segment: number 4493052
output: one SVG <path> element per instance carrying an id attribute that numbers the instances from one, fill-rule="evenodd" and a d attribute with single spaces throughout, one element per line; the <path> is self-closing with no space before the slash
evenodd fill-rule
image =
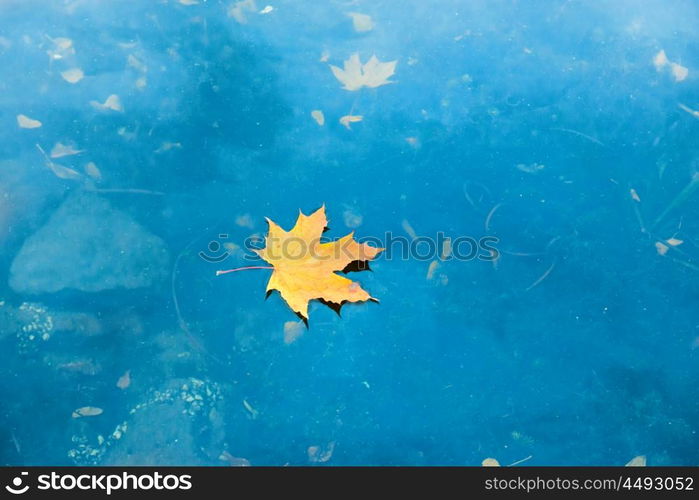
<path id="1" fill-rule="evenodd" d="M 621 486 L 623 489 L 632 490 L 665 490 L 688 491 L 694 491 L 693 485 L 694 481 L 693 477 L 640 477 L 634 478 L 630 477 L 626 477 Z"/>

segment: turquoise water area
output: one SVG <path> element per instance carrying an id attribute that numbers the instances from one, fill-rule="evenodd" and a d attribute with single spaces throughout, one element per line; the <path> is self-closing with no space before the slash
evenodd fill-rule
<path id="1" fill-rule="evenodd" d="M 650 466 L 699 464 L 699 7 L 695 1 L 467 0 L 160 0 L 156 1 L 0 0 L 0 463 L 8 465 L 140 464 L 248 465 L 479 465 L 488 457 L 504 465 L 622 465 L 641 455 Z M 319 301 L 311 302 L 307 329 L 277 292 L 264 299 L 270 269 L 252 269 L 216 277 L 216 270 L 267 265 L 248 250 L 267 233 L 266 216 L 286 229 L 324 204 L 329 221 L 326 239 L 353 236 L 414 247 L 406 256 L 395 246 L 371 261 L 371 269 L 346 275 L 380 301 L 343 305 L 340 315 Z M 477 256 L 455 258 L 456 241 L 476 241 Z M 493 252 L 480 246 L 489 236 Z"/>

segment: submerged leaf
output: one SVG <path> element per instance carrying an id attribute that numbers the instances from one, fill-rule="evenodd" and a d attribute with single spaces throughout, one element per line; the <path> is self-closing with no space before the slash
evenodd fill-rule
<path id="1" fill-rule="evenodd" d="M 303 335 L 305 327 L 302 322 L 294 321 L 288 321 L 284 323 L 284 343 L 288 345 L 294 342 Z"/>
<path id="2" fill-rule="evenodd" d="M 142 73 L 146 73 L 148 70 L 146 64 L 133 54 L 129 54 L 127 57 L 127 62 L 128 66 Z"/>
<path id="3" fill-rule="evenodd" d="M 251 215 L 246 213 L 236 216 L 234 222 L 237 226 L 252 229 L 254 228 L 254 224 L 253 219 Z"/>
<path id="4" fill-rule="evenodd" d="M 87 175 L 91 178 L 97 181 L 99 181 L 103 178 L 100 171 L 94 162 L 90 162 L 85 165 L 84 170 Z"/>
<path id="5" fill-rule="evenodd" d="M 50 152 L 50 158 L 57 158 L 79 154 L 84 152 L 86 150 L 75 150 L 72 146 L 63 144 L 58 141 L 54 146 Z"/>
<path id="6" fill-rule="evenodd" d="M 104 103 L 100 103 L 97 101 L 90 101 L 90 105 L 99 110 L 105 111 L 109 110 L 119 112 L 123 112 L 124 110 L 120 100 L 119 96 L 115 94 L 111 94 L 105 101 Z"/>
<path id="7" fill-rule="evenodd" d="M 353 229 L 362 225 L 363 219 L 362 215 L 352 209 L 348 208 L 343 213 L 343 221 L 346 227 Z"/>
<path id="8" fill-rule="evenodd" d="M 116 384 L 117 388 L 124 390 L 129 387 L 131 383 L 130 370 L 127 370 L 118 380 Z"/>
<path id="9" fill-rule="evenodd" d="M 53 43 L 53 47 L 46 52 L 52 60 L 59 60 L 65 57 L 71 56 L 75 54 L 75 51 L 72 40 L 68 38 L 59 37 L 57 38 L 46 37 Z"/>
<path id="10" fill-rule="evenodd" d="M 335 441 L 330 441 L 327 445 L 323 446 L 318 445 L 308 446 L 307 453 L 309 462 L 314 463 L 323 463 L 328 462 L 331 458 L 333 454 L 335 445 Z"/>
<path id="11" fill-rule="evenodd" d="M 641 455 L 635 457 L 625 465 L 628 467 L 629 466 L 638 466 L 645 467 L 647 463 L 647 460 L 645 455 Z"/>
<path id="12" fill-rule="evenodd" d="M 101 415 L 104 411 L 100 408 L 87 406 L 83 407 L 74 410 L 72 414 L 72 418 L 90 417 L 95 416 Z"/>
<path id="13" fill-rule="evenodd" d="M 65 167 L 52 162 L 47 165 L 58 178 L 69 180 L 75 180 L 81 178 L 81 174 L 75 170 L 68 167 Z"/>
<path id="14" fill-rule="evenodd" d="M 365 87 L 373 88 L 396 82 L 387 80 L 395 73 L 397 60 L 386 62 L 380 62 L 374 54 L 367 63 L 362 64 L 358 53 L 353 53 L 349 59 L 345 60 L 343 69 L 333 65 L 330 65 L 331 70 L 337 79 L 343 84 L 343 88 L 350 91 L 355 91 Z"/>
<path id="15" fill-rule="evenodd" d="M 439 261 L 435 260 L 430 263 L 430 264 L 427 271 L 426 280 L 432 280 L 434 277 L 435 273 L 439 266 Z"/>
<path id="16" fill-rule="evenodd" d="M 653 63 L 657 71 L 661 69 L 666 65 L 667 65 L 669 61 L 664 50 L 660 50 L 654 57 L 653 59 Z"/>
<path id="17" fill-rule="evenodd" d="M 69 83 L 73 84 L 77 83 L 83 79 L 84 75 L 83 71 L 79 68 L 74 68 L 61 72 L 61 77 Z"/>
<path id="18" fill-rule="evenodd" d="M 658 241 L 655 244 L 656 249 L 658 254 L 662 256 L 666 254 L 668 252 L 669 248 L 668 246 L 663 243 Z"/>
<path id="19" fill-rule="evenodd" d="M 248 467 L 251 465 L 250 461 L 244 458 L 240 457 L 236 457 L 231 454 L 227 451 L 223 451 L 219 456 L 219 460 L 223 461 L 228 462 L 228 465 L 235 467 Z"/>
<path id="20" fill-rule="evenodd" d="M 339 121 L 342 125 L 346 127 L 348 130 L 351 129 L 350 125 L 351 123 L 355 123 L 363 121 L 363 116 L 359 115 L 345 115 L 340 118 Z"/>
<path id="21" fill-rule="evenodd" d="M 368 15 L 355 12 L 351 12 L 347 14 L 352 19 L 354 30 L 359 33 L 371 31 L 374 27 L 374 25 L 371 17 Z"/>
<path id="22" fill-rule="evenodd" d="M 671 71 L 673 76 L 677 82 L 684 81 L 687 77 L 689 72 L 688 68 L 677 63 L 671 63 Z"/>
<path id="23" fill-rule="evenodd" d="M 681 64 L 671 61 L 667 56 L 664 50 L 660 50 L 653 58 L 653 63 L 657 71 L 660 71 L 668 67 L 670 72 L 674 78 L 676 82 L 680 82 L 686 79 L 689 73 L 689 69 Z"/>
<path id="24" fill-rule="evenodd" d="M 325 120 L 324 113 L 320 110 L 314 110 L 310 112 L 313 119 L 314 119 L 319 126 L 323 126 L 325 122 Z"/>
<path id="25" fill-rule="evenodd" d="M 516 167 L 520 171 L 531 174 L 535 174 L 544 169 L 546 165 L 535 163 L 530 164 L 517 164 Z"/>
<path id="26" fill-rule="evenodd" d="M 42 126 L 42 122 L 38 120 L 33 119 L 23 114 L 19 114 L 16 118 L 19 127 L 22 128 L 31 129 L 38 128 Z"/>
<path id="27" fill-rule="evenodd" d="M 247 18 L 246 14 L 257 11 L 257 8 L 254 0 L 242 0 L 237 2 L 229 8 L 228 12 L 228 16 L 234 18 L 238 23 L 243 24 L 247 23 Z"/>

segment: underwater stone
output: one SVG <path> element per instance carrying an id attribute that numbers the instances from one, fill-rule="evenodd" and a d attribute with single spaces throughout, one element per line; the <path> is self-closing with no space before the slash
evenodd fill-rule
<path id="1" fill-rule="evenodd" d="M 163 240 L 149 232 L 127 214 L 111 206 L 106 200 L 89 193 L 78 193 L 65 200 L 44 226 L 26 240 L 11 265 L 9 283 L 15 292 L 31 294 L 52 293 L 67 289 L 91 292 L 120 288 L 132 289 L 150 286 L 166 277 L 169 255 Z"/>

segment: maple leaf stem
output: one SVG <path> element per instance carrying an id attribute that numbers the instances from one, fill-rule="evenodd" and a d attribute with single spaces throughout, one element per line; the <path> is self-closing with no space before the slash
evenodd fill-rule
<path id="1" fill-rule="evenodd" d="M 247 267 L 242 267 L 226 270 L 220 270 L 216 271 L 216 276 L 217 276 L 229 273 L 247 270 L 260 269 L 273 269 L 273 267 L 271 266 L 245 266 Z"/>

